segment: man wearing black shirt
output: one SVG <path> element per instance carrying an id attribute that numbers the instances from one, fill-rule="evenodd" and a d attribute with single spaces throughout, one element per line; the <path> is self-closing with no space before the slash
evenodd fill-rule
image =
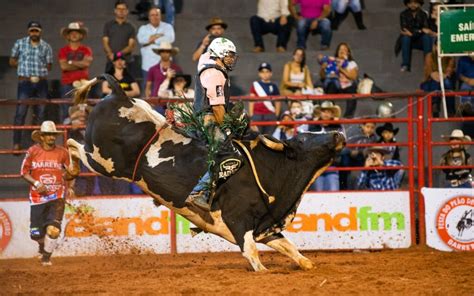
<path id="1" fill-rule="evenodd" d="M 425 55 L 432 51 L 432 42 L 429 35 L 424 33 L 422 29 L 428 29 L 428 15 L 421 7 L 423 4 L 423 0 L 404 0 L 404 4 L 408 7 L 400 15 L 401 37 L 402 62 L 401 71 L 404 72 L 410 71 L 411 61 L 411 52 L 412 48 L 423 50 Z"/>

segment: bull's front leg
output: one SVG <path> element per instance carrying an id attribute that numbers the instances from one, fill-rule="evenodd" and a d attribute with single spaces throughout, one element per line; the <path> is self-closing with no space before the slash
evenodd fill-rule
<path id="1" fill-rule="evenodd" d="M 258 250 L 256 246 L 256 243 L 253 236 L 253 231 L 247 231 L 242 238 L 237 239 L 240 247 L 242 251 L 242 255 L 247 259 L 255 271 L 263 271 L 267 270 L 263 264 L 261 262 L 259 258 Z"/>
<path id="2" fill-rule="evenodd" d="M 291 258 L 298 264 L 301 269 L 305 270 L 309 270 L 313 268 L 313 264 L 310 259 L 307 258 L 302 255 L 294 244 L 280 233 L 264 238 L 261 242 L 283 254 Z"/>

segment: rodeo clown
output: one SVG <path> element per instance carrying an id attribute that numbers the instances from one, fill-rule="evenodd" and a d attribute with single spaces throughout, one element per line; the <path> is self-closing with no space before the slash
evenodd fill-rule
<path id="1" fill-rule="evenodd" d="M 21 175 L 31 185 L 29 195 L 31 207 L 30 216 L 30 237 L 39 244 L 39 252 L 41 256 L 41 263 L 45 266 L 51 265 L 50 257 L 54 249 L 56 248 L 61 230 L 61 224 L 63 217 L 65 205 L 65 197 L 67 189 L 67 180 L 72 180 L 72 175 L 68 170 L 70 163 L 69 155 L 66 149 L 55 145 L 56 137 L 63 132 L 57 130 L 53 121 L 44 121 L 41 125 L 40 130 L 36 130 L 32 133 L 31 137 L 37 144 L 30 147 L 27 152 L 21 167 Z"/>
<path id="2" fill-rule="evenodd" d="M 214 165 L 209 165 L 209 169 L 201 178 L 193 189 L 186 201 L 187 206 L 196 206 L 204 210 L 209 211 L 212 203 L 211 195 L 216 183 L 220 178 L 225 179 L 236 172 L 240 167 L 242 159 L 238 150 L 234 148 L 230 139 L 231 133 L 229 129 L 222 131 L 222 126 L 224 122 L 224 115 L 230 111 L 232 107 L 230 101 L 230 83 L 228 72 L 232 70 L 235 65 L 237 58 L 237 53 L 236 48 L 233 42 L 226 38 L 220 37 L 213 40 L 209 46 L 207 52 L 200 57 L 197 68 L 198 72 L 195 82 L 195 90 L 194 113 L 203 115 L 204 125 L 209 129 L 211 129 L 215 140 L 220 143 L 220 148 L 213 160 Z M 231 161 L 233 165 L 227 166 L 232 168 L 228 171 L 218 171 L 226 167 L 223 163 L 227 161 Z"/>

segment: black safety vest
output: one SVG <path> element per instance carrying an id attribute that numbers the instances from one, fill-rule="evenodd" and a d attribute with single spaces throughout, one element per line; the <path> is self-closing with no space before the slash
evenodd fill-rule
<path id="1" fill-rule="evenodd" d="M 194 112 L 197 113 L 205 113 L 212 112 L 211 106 L 208 99 L 207 94 L 207 89 L 203 87 L 200 80 L 200 76 L 202 72 L 213 67 L 223 73 L 226 80 L 224 86 L 223 90 L 225 99 L 225 106 L 226 112 L 229 106 L 230 96 L 230 82 L 227 71 L 217 65 L 213 64 L 207 64 L 197 73 L 195 80 L 195 89 Z"/>

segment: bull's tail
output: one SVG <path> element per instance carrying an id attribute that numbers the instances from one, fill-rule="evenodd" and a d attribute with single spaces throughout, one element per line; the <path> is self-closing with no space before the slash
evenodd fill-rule
<path id="1" fill-rule="evenodd" d="M 112 75 L 106 74 L 101 75 L 88 81 L 81 86 L 75 89 L 74 94 L 74 98 L 73 102 L 75 105 L 80 104 L 85 102 L 87 95 L 92 87 L 98 83 L 103 81 L 107 81 L 109 85 L 112 90 L 112 96 L 116 98 L 129 100 L 128 98 L 118 82 Z"/>

